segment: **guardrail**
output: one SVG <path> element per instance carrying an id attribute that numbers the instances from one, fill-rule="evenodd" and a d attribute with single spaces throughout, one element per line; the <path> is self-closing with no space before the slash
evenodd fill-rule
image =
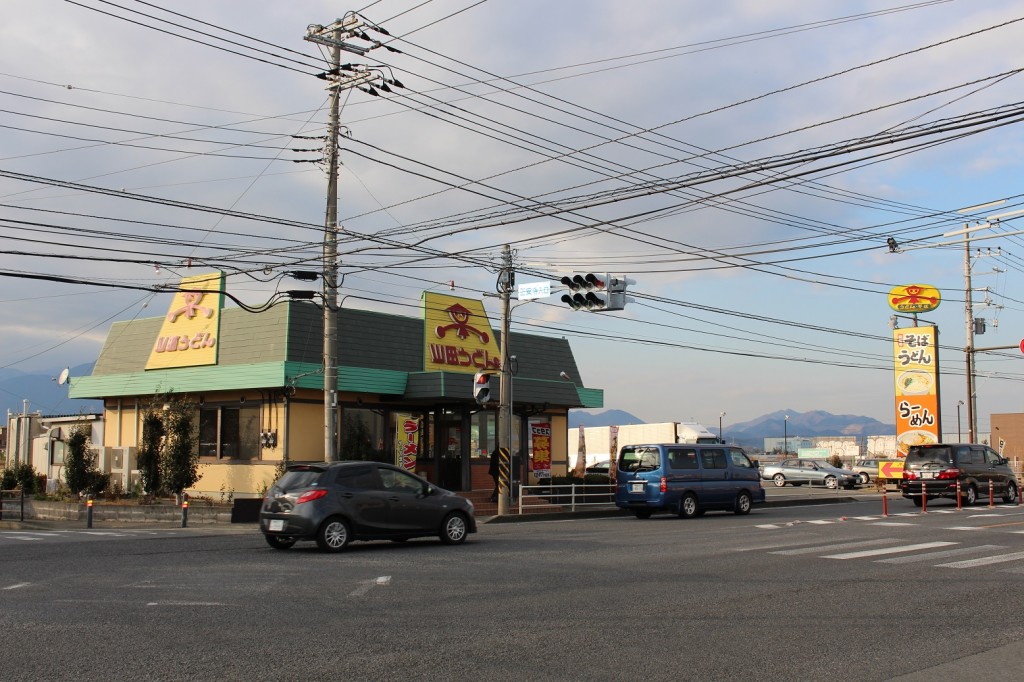
<path id="1" fill-rule="evenodd" d="M 600 484 L 583 484 L 519 486 L 518 505 L 518 514 L 542 512 L 544 507 L 556 506 L 573 511 L 582 508 L 602 506 L 606 507 L 614 506 L 614 484 L 602 483 Z"/>
<path id="2" fill-rule="evenodd" d="M 19 487 L 11 490 L 0 490 L 0 520 L 11 520 L 24 521 L 24 514 L 25 498 L 24 489 Z"/>

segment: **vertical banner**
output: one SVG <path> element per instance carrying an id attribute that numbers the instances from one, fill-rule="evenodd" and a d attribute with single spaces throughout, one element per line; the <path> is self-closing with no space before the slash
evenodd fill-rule
<path id="1" fill-rule="evenodd" d="M 395 464 L 410 472 L 415 471 L 418 454 L 418 444 L 420 429 L 419 419 L 411 414 L 400 413 L 395 415 L 396 422 L 395 451 Z"/>
<path id="2" fill-rule="evenodd" d="M 910 446 L 939 442 L 941 438 L 941 426 L 939 412 L 939 386 L 937 328 L 932 326 L 894 330 L 895 405 L 897 432 L 897 455 L 904 458 Z"/>
<path id="3" fill-rule="evenodd" d="M 532 467 L 534 475 L 538 478 L 551 478 L 551 423 L 531 423 L 532 445 Z"/>
<path id="4" fill-rule="evenodd" d="M 586 462 L 585 427 L 581 424 L 579 427 L 579 434 L 577 458 L 574 469 L 574 474 L 581 478 L 585 476 Z"/>
<path id="5" fill-rule="evenodd" d="M 618 432 L 619 428 L 617 425 L 609 426 L 609 470 L 608 474 L 613 482 L 616 477 L 618 450 Z"/>

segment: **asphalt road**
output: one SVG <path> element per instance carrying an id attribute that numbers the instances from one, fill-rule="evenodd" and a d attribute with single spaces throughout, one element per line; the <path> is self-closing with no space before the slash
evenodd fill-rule
<path id="1" fill-rule="evenodd" d="M 342 555 L 321 554 L 309 543 L 284 552 L 270 549 L 253 527 L 0 531 L 0 677 L 19 680 L 124 679 L 212 680 L 371 679 L 456 680 L 855 680 L 1018 679 L 1024 659 L 1024 507 L 977 507 L 957 513 L 953 504 L 935 501 L 924 516 L 906 501 L 893 499 L 886 519 L 875 501 L 813 506 L 760 508 L 746 518 L 716 512 L 697 519 L 614 517 L 486 525 L 463 546 L 449 548 L 432 539 L 354 544 Z"/>

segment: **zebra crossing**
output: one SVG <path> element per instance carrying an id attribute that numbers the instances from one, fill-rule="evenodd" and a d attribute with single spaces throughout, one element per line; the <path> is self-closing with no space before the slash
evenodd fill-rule
<path id="1" fill-rule="evenodd" d="M 919 511 L 892 513 L 886 516 L 878 515 L 844 516 L 825 519 L 801 520 L 763 524 L 757 524 L 755 528 L 769 530 L 788 528 L 803 525 L 820 526 L 853 522 L 868 522 L 872 525 L 885 526 L 913 526 L 922 520 L 923 514 Z M 997 511 L 985 511 L 977 513 L 969 513 L 965 515 L 964 511 L 953 509 L 928 510 L 927 515 L 931 517 L 938 515 L 959 515 L 959 518 L 968 519 L 984 518 L 989 519 L 1004 516 L 1022 516 L 1018 512 L 1006 513 L 1001 513 Z M 972 526 L 954 526 L 944 528 L 948 530 L 977 530 Z M 1024 531 L 1014 531 L 1013 532 L 1024 533 Z"/>
<path id="2" fill-rule="evenodd" d="M 117 530 L 54 530 L 50 531 L 38 530 L 12 530 L 0 531 L 0 544 L 15 544 L 51 541 L 83 540 L 105 538 L 134 538 L 160 535 L 164 536 L 177 534 L 172 530 L 163 530 L 119 529 Z"/>

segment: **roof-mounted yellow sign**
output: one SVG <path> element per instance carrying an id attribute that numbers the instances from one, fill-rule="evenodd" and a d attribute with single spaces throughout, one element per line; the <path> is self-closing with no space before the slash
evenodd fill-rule
<path id="1" fill-rule="evenodd" d="M 223 302 L 224 277 L 221 271 L 182 279 L 165 318 L 146 365 L 146 370 L 216 364 L 219 333 L 219 315 Z"/>

